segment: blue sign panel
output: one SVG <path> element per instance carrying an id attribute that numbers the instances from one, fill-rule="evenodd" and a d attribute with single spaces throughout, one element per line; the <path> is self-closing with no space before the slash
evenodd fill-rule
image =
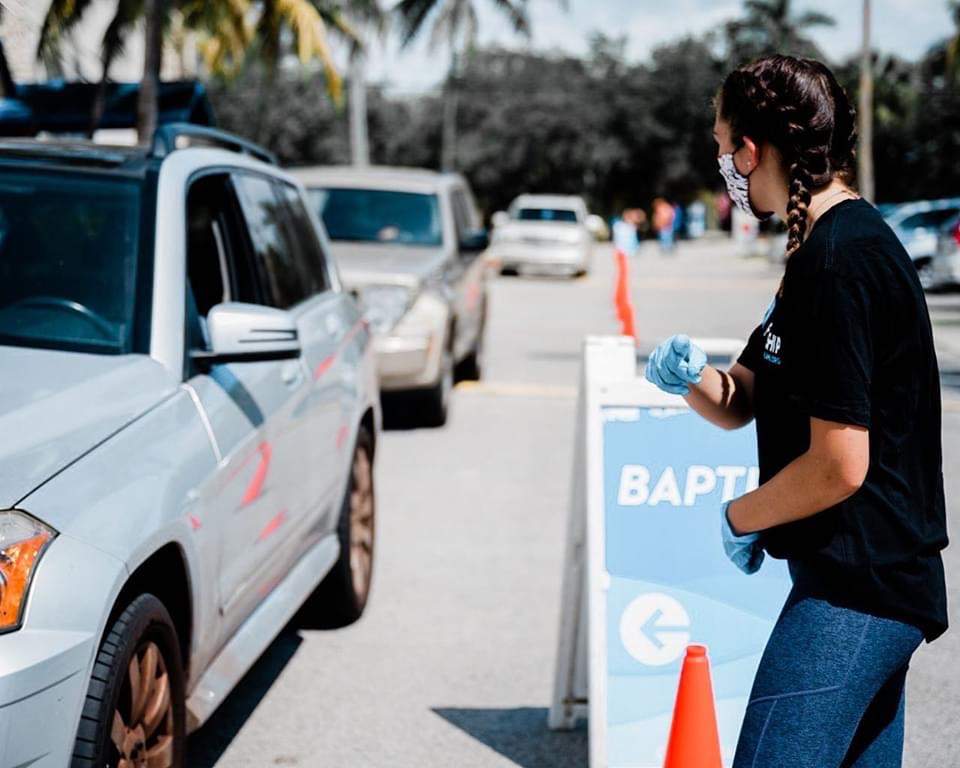
<path id="1" fill-rule="evenodd" d="M 724 555 L 720 535 L 720 504 L 758 486 L 755 435 L 752 426 L 731 433 L 713 426 L 688 409 L 663 408 L 603 407 L 603 435 L 605 567 L 610 577 L 606 598 L 607 756 L 611 768 L 662 766 L 682 658 L 688 642 L 704 643 L 709 647 L 722 749 L 726 763 L 732 762 L 737 736 L 760 655 L 790 587 L 786 564 L 768 558 L 759 572 L 750 576 L 741 573 Z"/>

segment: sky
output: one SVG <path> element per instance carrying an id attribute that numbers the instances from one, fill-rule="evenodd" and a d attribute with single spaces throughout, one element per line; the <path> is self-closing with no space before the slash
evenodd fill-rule
<path id="1" fill-rule="evenodd" d="M 568 10 L 564 13 L 558 0 L 529 0 L 533 36 L 528 43 L 513 34 L 508 23 L 496 10 L 494 0 L 475 0 L 479 13 L 479 40 L 481 44 L 542 51 L 557 50 L 573 54 L 585 53 L 589 35 L 596 30 L 610 36 L 627 35 L 627 54 L 634 60 L 644 60 L 655 46 L 689 34 L 698 34 L 721 27 L 725 21 L 742 15 L 742 0 L 568 0 Z M 934 43 L 950 34 L 953 28 L 946 0 L 873 0 L 873 47 L 911 60 L 919 57 Z M 367 78 L 372 82 L 383 82 L 394 92 L 418 92 L 434 87 L 445 75 L 448 58 L 442 48 L 431 52 L 426 44 L 416 44 L 403 51 L 391 40 L 386 46 L 372 45 Z M 834 28 L 814 28 L 810 34 L 831 61 L 843 60 L 859 50 L 861 43 L 861 1 L 857 0 L 794 0 L 795 12 L 818 11 L 829 13 L 838 21 Z"/>

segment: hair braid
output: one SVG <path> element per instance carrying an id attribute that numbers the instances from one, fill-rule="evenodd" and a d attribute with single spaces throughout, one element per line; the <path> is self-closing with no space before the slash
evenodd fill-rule
<path id="1" fill-rule="evenodd" d="M 789 173 L 790 183 L 788 193 L 787 216 L 788 238 L 786 252 L 788 258 L 797 250 L 804 241 L 807 229 L 809 212 L 808 208 L 811 201 L 811 176 L 804 163 L 798 160 L 790 164 Z"/>

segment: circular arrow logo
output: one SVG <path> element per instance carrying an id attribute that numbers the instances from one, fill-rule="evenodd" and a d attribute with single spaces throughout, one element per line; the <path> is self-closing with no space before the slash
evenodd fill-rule
<path id="1" fill-rule="evenodd" d="M 681 656 L 690 639 L 690 619 L 684 607 L 675 599 L 662 593 L 647 593 L 639 596 L 629 603 L 622 615 L 619 626 L 621 642 L 628 653 L 639 662 L 646 665 L 657 666 L 669 664 Z"/>

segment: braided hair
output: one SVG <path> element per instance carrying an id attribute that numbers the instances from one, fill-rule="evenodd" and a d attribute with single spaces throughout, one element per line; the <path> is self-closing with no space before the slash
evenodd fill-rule
<path id="1" fill-rule="evenodd" d="M 758 60 L 731 72 L 724 81 L 717 98 L 719 116 L 729 123 L 735 145 L 740 146 L 747 135 L 758 144 L 768 142 L 779 151 L 789 179 L 787 214 L 788 238 L 786 252 L 788 258 L 801 246 L 807 234 L 811 194 L 837 177 L 849 184 L 853 183 L 857 137 L 855 112 L 845 92 L 829 69 L 816 60 L 774 55 Z"/>

